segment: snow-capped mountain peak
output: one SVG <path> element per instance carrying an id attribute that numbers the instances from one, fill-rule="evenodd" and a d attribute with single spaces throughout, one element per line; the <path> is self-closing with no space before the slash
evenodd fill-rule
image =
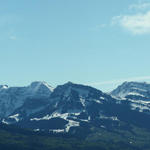
<path id="1" fill-rule="evenodd" d="M 31 83 L 30 86 L 37 89 L 41 87 L 41 86 L 45 87 L 43 86 L 47 87 L 50 91 L 53 91 L 54 88 L 50 86 L 47 82 L 43 81 L 35 81 Z"/>
<path id="2" fill-rule="evenodd" d="M 23 107 L 24 103 L 26 106 L 35 105 L 31 107 L 33 107 L 37 105 L 38 102 L 38 106 L 41 102 L 41 105 L 45 103 L 46 101 L 47 99 L 47 102 L 50 96 L 54 89 L 45 82 L 41 82 L 37 81 L 36 82 L 32 82 L 29 86 L 23 87 L 16 87 L 0 86 L 0 117 L 3 116 L 7 116 L 14 112 L 17 109 Z M 36 99 L 39 101 L 34 101 L 32 100 Z M 41 100 L 45 100 L 45 101 L 41 101 Z M 30 103 L 32 104 L 29 104 Z"/>
<path id="3" fill-rule="evenodd" d="M 6 85 L 0 85 L 0 90 L 7 89 L 9 87 Z"/>
<path id="4" fill-rule="evenodd" d="M 130 95 L 134 95 L 143 97 L 147 97 L 149 95 L 150 89 L 150 84 L 149 84 L 145 82 L 124 82 L 123 84 L 119 86 L 114 90 L 111 92 L 111 96 L 112 95 L 118 98 L 124 98 Z"/>
<path id="5" fill-rule="evenodd" d="M 53 92 L 54 88 L 49 85 L 47 85 L 49 84 L 43 81 L 42 82 L 40 81 L 34 81 L 36 82 L 32 82 L 28 87 L 29 94 L 30 93 L 33 95 L 40 96 L 40 95 L 44 96 L 45 94 L 46 98 L 48 95 L 49 97 L 52 92 Z"/>

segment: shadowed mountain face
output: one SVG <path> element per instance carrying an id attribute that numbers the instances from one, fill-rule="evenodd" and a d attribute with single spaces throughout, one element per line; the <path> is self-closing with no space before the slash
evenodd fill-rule
<path id="1" fill-rule="evenodd" d="M 150 85 L 145 83 L 127 82 L 124 83 L 116 89 L 112 91 L 110 95 L 106 94 L 101 91 L 91 87 L 82 85 L 74 84 L 70 82 L 63 85 L 58 86 L 54 89 L 45 82 L 32 82 L 30 86 L 24 87 L 16 87 L 0 86 L 0 110 L 1 122 L 5 124 L 14 124 L 18 126 L 26 128 L 30 128 L 36 131 L 54 132 L 59 133 L 59 132 L 85 135 L 95 131 L 96 129 L 100 130 L 103 129 L 112 131 L 117 130 L 123 130 L 128 131 L 132 130 L 132 125 L 141 128 L 150 129 L 150 112 L 149 99 L 150 95 L 149 93 Z"/>

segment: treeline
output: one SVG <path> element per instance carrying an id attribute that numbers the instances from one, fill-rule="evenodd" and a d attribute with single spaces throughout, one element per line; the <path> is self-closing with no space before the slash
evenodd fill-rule
<path id="1" fill-rule="evenodd" d="M 108 142 L 101 140 L 97 142 L 88 142 L 82 139 L 73 138 L 73 137 L 65 135 L 50 135 L 42 133 L 35 133 L 29 130 L 21 129 L 11 126 L 0 125 L 0 150 L 141 150 L 140 148 L 135 147 L 130 144 L 128 144 L 121 142 L 115 142 L 117 143 L 110 141 Z M 142 150 L 149 150 L 149 149 L 148 145 L 147 147 L 145 146 Z"/>

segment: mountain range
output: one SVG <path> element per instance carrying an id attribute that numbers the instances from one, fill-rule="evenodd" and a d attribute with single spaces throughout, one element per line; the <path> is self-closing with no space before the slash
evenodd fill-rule
<path id="1" fill-rule="evenodd" d="M 139 143 L 144 145 L 149 144 L 150 136 L 150 84 L 143 82 L 142 83 L 136 82 L 125 82 L 109 93 L 105 93 L 99 90 L 89 86 L 84 85 L 76 84 L 69 82 L 63 85 L 60 85 L 55 88 L 52 87 L 45 82 L 36 81 L 25 87 L 9 87 L 6 85 L 0 85 L 0 120 L 1 124 L 14 125 L 18 127 L 31 129 L 36 132 L 55 133 L 60 134 L 68 134 L 84 138 L 90 141 L 104 140 L 108 141 L 120 139 L 133 146 Z"/>

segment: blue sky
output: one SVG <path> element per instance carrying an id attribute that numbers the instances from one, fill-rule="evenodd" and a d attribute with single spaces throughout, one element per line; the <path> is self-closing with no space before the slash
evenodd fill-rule
<path id="1" fill-rule="evenodd" d="M 46 0 L 6 0 L 4 1 L 0 0 L 1 3 L 0 8 L 0 71 L 1 75 L 0 80 L 0 84 L 7 84 L 10 86 L 24 86 L 29 84 L 33 81 L 45 81 L 54 87 L 59 84 L 62 84 L 68 81 L 90 85 L 105 91 L 109 91 L 114 88 L 119 84 L 125 81 L 150 81 L 150 8 L 150 0 L 127 0 L 123 1 L 119 0 Z"/>

